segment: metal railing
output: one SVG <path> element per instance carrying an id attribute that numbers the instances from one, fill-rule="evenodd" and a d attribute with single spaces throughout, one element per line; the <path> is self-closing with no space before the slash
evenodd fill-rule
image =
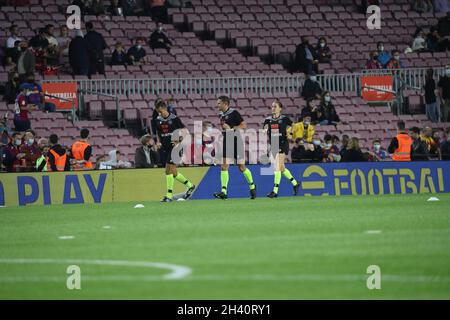
<path id="1" fill-rule="evenodd" d="M 135 94 L 152 94 L 156 95 L 167 94 L 211 94 L 215 95 L 226 94 L 230 95 L 242 93 L 247 94 L 270 94 L 298 92 L 301 88 L 305 78 L 303 74 L 291 74 L 283 75 L 269 74 L 258 76 L 214 77 L 175 78 L 109 79 L 77 80 L 46 80 L 42 82 L 77 82 L 79 90 L 117 96 Z M 425 82 L 425 75 L 428 68 L 408 68 L 397 70 L 364 70 L 360 73 L 338 74 L 321 74 L 316 76 L 323 89 L 333 92 L 353 92 L 359 96 L 361 92 L 361 77 L 367 75 L 395 75 L 410 87 L 422 88 Z M 444 67 L 434 68 L 436 79 L 445 73 Z M 394 91 L 399 85 L 394 84 Z"/>

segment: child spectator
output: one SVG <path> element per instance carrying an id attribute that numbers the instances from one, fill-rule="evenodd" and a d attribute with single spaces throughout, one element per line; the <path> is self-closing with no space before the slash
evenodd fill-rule
<path id="1" fill-rule="evenodd" d="M 312 124 L 316 124 L 321 117 L 322 115 L 320 112 L 319 108 L 313 98 L 309 98 L 306 103 L 306 106 L 302 109 L 301 114 L 301 118 L 310 117 L 311 121 Z"/>
<path id="2" fill-rule="evenodd" d="M 143 38 L 140 37 L 136 39 L 135 45 L 130 48 L 129 49 L 127 53 L 128 61 L 130 65 L 139 65 L 144 64 L 147 62 L 145 49 L 143 48 L 144 42 L 145 42 Z"/>
<path id="3" fill-rule="evenodd" d="M 387 151 L 381 147 L 381 142 L 379 139 L 375 139 L 374 141 L 373 139 L 373 149 L 370 153 L 369 151 L 369 161 L 384 161 L 387 159 L 388 155 Z"/>
<path id="4" fill-rule="evenodd" d="M 365 69 L 382 69 L 383 67 L 379 61 L 378 60 L 378 52 L 376 51 L 372 51 L 369 55 L 370 58 L 369 59 L 366 63 Z"/>
<path id="5" fill-rule="evenodd" d="M 121 42 L 117 42 L 115 46 L 115 49 L 113 53 L 112 54 L 111 65 L 126 65 L 127 63 L 127 55 L 124 48 L 123 44 Z"/>
<path id="6" fill-rule="evenodd" d="M 327 134 L 324 138 L 324 144 L 322 149 L 323 157 L 323 162 L 338 162 L 342 159 L 339 153 L 339 149 L 334 145 L 333 144 L 333 139 L 331 135 Z"/>

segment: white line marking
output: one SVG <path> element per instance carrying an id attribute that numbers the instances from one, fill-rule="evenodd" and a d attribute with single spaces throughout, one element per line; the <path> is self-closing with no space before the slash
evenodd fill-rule
<path id="1" fill-rule="evenodd" d="M 104 226 L 101 228 L 106 229 L 111 229 L 111 226 Z"/>
<path id="2" fill-rule="evenodd" d="M 137 261 L 115 260 L 97 260 L 75 259 L 0 259 L 0 264 L 79 264 L 116 266 L 137 267 L 149 268 L 166 269 L 171 272 L 157 278 L 163 280 L 177 280 L 182 279 L 190 275 L 192 271 L 189 267 L 166 263 L 157 262 Z"/>
<path id="3" fill-rule="evenodd" d="M 76 238 L 73 236 L 59 236 L 58 239 L 63 240 L 70 240 Z"/>
<path id="4" fill-rule="evenodd" d="M 363 233 L 370 234 L 379 234 L 383 232 L 380 230 L 367 230 Z"/>
<path id="5" fill-rule="evenodd" d="M 364 275 L 339 274 L 335 275 L 314 274 L 294 275 L 279 275 L 262 274 L 258 275 L 211 275 L 189 276 L 175 280 L 190 281 L 267 281 L 325 282 L 355 282 L 366 281 L 368 276 Z M 98 282 L 154 282 L 168 280 L 161 277 L 152 275 L 146 276 L 118 275 L 97 276 L 83 275 L 83 281 Z M 400 275 L 382 275 L 382 281 L 404 283 L 450 283 L 450 277 L 446 276 Z M 66 277 L 46 276 L 39 277 L 35 276 L 26 276 L 22 277 L 18 276 L 0 277 L 0 283 L 11 282 L 9 283 L 20 282 L 58 282 L 65 281 Z"/>

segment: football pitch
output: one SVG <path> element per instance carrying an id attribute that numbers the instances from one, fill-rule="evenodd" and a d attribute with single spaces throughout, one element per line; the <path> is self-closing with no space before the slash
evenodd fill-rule
<path id="1" fill-rule="evenodd" d="M 292 197 L 269 199 L 196 200 L 163 204 L 156 202 L 143 203 L 145 208 L 134 209 L 135 203 L 84 205 L 9 207 L 0 209 L 0 299 L 450 299 L 450 194 L 437 194 L 440 201 L 428 202 L 429 195 L 357 196 L 327 197 Z M 67 285 L 67 268 L 73 264 L 79 267 L 81 289 L 68 290 Z M 369 266 L 379 266 L 381 275 L 381 289 L 368 290 L 367 283 Z"/>

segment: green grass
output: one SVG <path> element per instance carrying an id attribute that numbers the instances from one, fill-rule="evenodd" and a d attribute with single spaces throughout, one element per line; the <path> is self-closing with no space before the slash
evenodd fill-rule
<path id="1" fill-rule="evenodd" d="M 323 197 L 214 201 L 194 201 L 163 204 L 153 202 L 145 203 L 145 209 L 133 209 L 134 203 L 93 205 L 41 206 L 0 209 L 0 259 L 26 258 L 31 259 L 96 259 L 162 262 L 186 266 L 192 269 L 192 275 L 180 280 L 161 280 L 167 269 L 78 264 L 81 270 L 81 290 L 66 289 L 67 262 L 48 264 L 15 264 L 0 263 L 0 298 L 51 299 L 255 299 L 433 299 L 450 299 L 450 194 L 439 194 L 440 202 L 426 202 L 430 195 L 413 195 L 366 197 Z M 369 265 L 380 265 L 382 275 L 381 290 L 368 290 L 366 286 L 366 270 Z M 62 235 L 75 236 L 70 240 L 59 240 Z M 381 233 L 367 234 L 366 230 L 381 230 Z"/>

